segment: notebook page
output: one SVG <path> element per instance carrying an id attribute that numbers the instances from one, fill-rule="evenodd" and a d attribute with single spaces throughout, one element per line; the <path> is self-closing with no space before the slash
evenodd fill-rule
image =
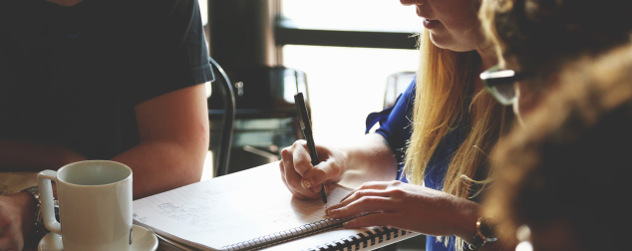
<path id="1" fill-rule="evenodd" d="M 240 172 L 193 184 L 134 201 L 134 217 L 135 223 L 151 228 L 157 233 L 198 248 L 214 250 L 221 250 L 226 246 L 289 229 L 323 219 L 325 206 L 321 200 L 314 200 L 308 201 L 295 199 L 283 183 L 277 163 L 273 163 Z M 328 201 L 330 206 L 341 200 L 351 190 L 338 186 L 329 191 Z"/>

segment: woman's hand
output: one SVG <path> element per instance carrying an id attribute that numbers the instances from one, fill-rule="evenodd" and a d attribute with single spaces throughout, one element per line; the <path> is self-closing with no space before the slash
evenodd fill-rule
<path id="1" fill-rule="evenodd" d="M 358 140 L 348 140 L 334 148 L 320 145 L 316 145 L 316 150 L 321 162 L 314 167 L 311 163 L 311 158 L 305 140 L 298 140 L 292 145 L 282 150 L 280 165 L 283 181 L 295 197 L 302 199 L 315 199 L 320 198 L 321 183 L 329 184 L 337 182 L 349 187 L 357 187 L 367 181 L 386 180 L 392 180 L 396 178 L 397 170 L 396 158 L 382 136 L 371 132 Z"/>
<path id="2" fill-rule="evenodd" d="M 35 200 L 30 194 L 23 192 L 7 196 L 0 196 L 0 250 L 22 250 L 25 244 L 25 240 L 33 231 L 34 222 Z"/>
<path id="3" fill-rule="evenodd" d="M 320 198 L 319 192 L 323 183 L 337 182 L 343 174 L 347 155 L 340 151 L 333 150 L 324 146 L 316 145 L 316 149 L 321 162 L 315 166 L 311 165 L 312 160 L 305 140 L 298 140 L 292 145 L 281 150 L 281 155 L 280 168 L 283 180 L 285 184 L 295 197 L 302 199 L 315 199 Z"/>
<path id="4" fill-rule="evenodd" d="M 342 218 L 353 217 L 366 212 L 366 215 L 355 218 L 344 223 L 345 228 L 357 228 L 373 226 L 389 226 L 436 236 L 458 235 L 469 240 L 474 234 L 479 207 L 477 203 L 436 190 L 416 185 L 395 181 L 386 182 L 368 182 L 352 192 L 338 204 L 331 207 L 326 211 L 328 215 L 335 218 Z"/>

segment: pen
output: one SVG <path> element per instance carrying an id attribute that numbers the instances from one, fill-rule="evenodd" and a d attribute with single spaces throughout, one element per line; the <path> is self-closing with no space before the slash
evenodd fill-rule
<path id="1" fill-rule="evenodd" d="M 313 138 L 311 124 L 310 119 L 304 99 L 302 92 L 298 92 L 294 97 L 297 108 L 300 118 L 300 124 L 303 135 L 306 140 L 311 159 L 311 165 L 315 166 L 320 163 L 315 146 Z M 325 189 L 324 183 L 321 183 L 321 189 L 320 194 L 322 199 L 324 203 L 327 203 L 327 195 Z"/>

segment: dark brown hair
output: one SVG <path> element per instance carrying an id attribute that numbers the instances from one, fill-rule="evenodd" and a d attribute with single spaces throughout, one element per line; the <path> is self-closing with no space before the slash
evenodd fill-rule
<path id="1" fill-rule="evenodd" d="M 569 224 L 573 237 L 584 250 L 624 250 L 628 248 L 628 229 L 631 224 L 632 208 L 629 204 L 632 169 L 632 149 L 629 145 L 632 141 L 632 46 L 624 45 L 597 59 L 588 56 L 565 68 L 560 76 L 559 88 L 549 95 L 542 105 L 525 118 L 526 129 L 515 128 L 512 133 L 498 144 L 492 154 L 493 167 L 496 175 L 490 193 L 484 204 L 486 213 L 494 215 L 500 223 L 499 228 L 506 238 L 514 237 L 516 228 L 524 223 L 533 229 L 544 229 L 552 223 L 562 221 Z"/>
<path id="2" fill-rule="evenodd" d="M 630 40 L 629 34 L 632 29 L 632 17 L 626 1 L 614 0 L 591 1 L 587 0 L 484 0 L 481 8 L 480 17 L 484 26 L 498 44 L 500 49 L 499 55 L 508 61 L 509 66 L 527 72 L 546 75 L 559 71 L 559 66 L 563 65 L 566 61 L 575 59 L 579 55 L 589 53 L 596 54 L 624 43 Z"/>

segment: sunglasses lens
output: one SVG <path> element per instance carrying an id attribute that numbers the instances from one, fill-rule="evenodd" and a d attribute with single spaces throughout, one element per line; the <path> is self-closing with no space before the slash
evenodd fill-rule
<path id="1" fill-rule="evenodd" d="M 501 104 L 506 105 L 511 105 L 515 102 L 516 98 L 516 91 L 514 86 L 515 82 L 522 78 L 520 74 L 512 70 L 502 70 L 499 66 L 495 66 L 480 74 L 480 78 L 483 82 L 487 91 L 495 97 Z"/>
<path id="2" fill-rule="evenodd" d="M 514 85 L 509 84 L 507 85 L 502 85 L 491 87 L 490 87 L 492 95 L 502 104 L 505 105 L 512 105 L 516 98 L 516 94 Z"/>

